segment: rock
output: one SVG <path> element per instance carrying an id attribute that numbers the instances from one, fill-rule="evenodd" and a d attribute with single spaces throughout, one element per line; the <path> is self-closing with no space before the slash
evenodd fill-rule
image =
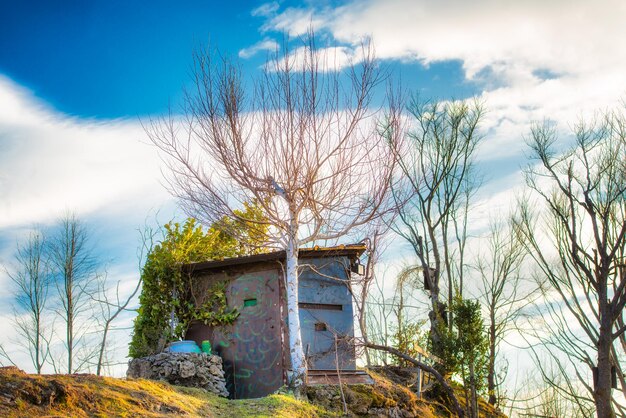
<path id="1" fill-rule="evenodd" d="M 222 365 L 222 360 L 219 356 L 200 353 L 161 353 L 151 356 L 130 360 L 127 373 L 127 378 L 140 378 L 166 381 L 170 383 L 183 386 L 201 388 L 224 397 L 228 397 Z"/>
<path id="2" fill-rule="evenodd" d="M 153 367 L 159 367 L 161 368 L 156 370 L 158 370 L 158 375 L 164 377 L 168 377 L 172 374 L 173 368 L 173 366 L 169 364 L 165 363 L 164 365 L 162 361 L 158 363 L 154 363 Z"/>
<path id="3" fill-rule="evenodd" d="M 184 379 L 194 376 L 196 373 L 196 368 L 193 362 L 189 361 L 184 361 L 179 364 L 179 376 Z M 210 366 L 213 367 L 215 366 Z"/>
<path id="4" fill-rule="evenodd" d="M 369 410 L 367 416 L 373 418 L 401 418 L 401 413 L 399 408 L 396 407 L 392 408 L 373 408 Z"/>

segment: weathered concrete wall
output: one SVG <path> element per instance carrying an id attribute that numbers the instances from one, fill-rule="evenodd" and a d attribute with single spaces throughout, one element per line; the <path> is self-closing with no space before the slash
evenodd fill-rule
<path id="1" fill-rule="evenodd" d="M 299 292 L 301 332 L 303 344 L 308 356 L 309 368 L 313 370 L 356 370 L 355 351 L 353 344 L 350 340 L 354 337 L 354 322 L 352 300 L 347 284 L 350 261 L 347 257 L 326 257 L 301 260 L 301 270 L 299 274 Z"/>
<path id="2" fill-rule="evenodd" d="M 218 395 L 228 397 L 224 376 L 221 356 L 192 353 L 160 353 L 151 356 L 130 360 L 127 374 L 127 378 L 139 378 L 165 381 L 172 384 L 184 386 L 202 388 Z"/>

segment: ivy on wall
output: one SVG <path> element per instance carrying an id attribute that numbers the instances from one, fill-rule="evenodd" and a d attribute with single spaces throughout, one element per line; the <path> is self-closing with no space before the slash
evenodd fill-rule
<path id="1" fill-rule="evenodd" d="M 226 296 L 226 285 L 223 281 L 214 284 L 207 290 L 206 299 L 200 306 L 196 306 L 193 302 L 185 302 L 186 306 L 182 310 L 179 306 L 177 318 L 178 323 L 174 331 L 174 338 L 182 338 L 193 321 L 197 320 L 209 326 L 229 325 L 233 323 L 239 315 L 237 308 L 229 309 Z"/>
<path id="2" fill-rule="evenodd" d="M 129 349 L 129 357 L 136 358 L 161 352 L 168 342 L 177 340 L 183 337 L 192 321 L 197 320 L 211 326 L 230 324 L 236 320 L 238 313 L 236 309 L 229 309 L 226 297 L 226 288 L 224 283 L 217 283 L 209 288 L 201 305 L 197 307 L 192 296 L 192 278 L 180 269 L 183 264 L 254 254 L 266 251 L 263 245 L 267 236 L 267 225 L 248 222 L 243 222 L 225 218 L 213 224 L 205 231 L 193 218 L 189 218 L 182 224 L 170 222 L 164 226 L 165 233 L 161 242 L 152 249 L 141 272 L 143 282 L 138 315 L 135 320 L 133 334 Z M 248 204 L 238 215 L 247 219 L 263 221 L 261 211 L 254 204 Z"/>

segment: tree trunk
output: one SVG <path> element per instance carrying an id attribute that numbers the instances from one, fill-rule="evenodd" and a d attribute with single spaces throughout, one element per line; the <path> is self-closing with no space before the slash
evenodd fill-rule
<path id="1" fill-rule="evenodd" d="M 68 352 L 67 351 L 68 359 L 68 374 L 72 374 L 73 360 L 73 346 L 74 342 L 73 337 L 73 324 L 74 320 L 73 316 L 73 312 L 71 312 L 69 306 L 72 306 L 71 310 L 74 307 L 68 303 L 68 307 L 66 329 L 67 348 Z"/>
<path id="2" fill-rule="evenodd" d="M 475 376 L 474 363 L 474 359 L 472 359 L 469 364 L 470 378 L 470 388 L 471 404 L 470 415 L 472 418 L 476 418 L 479 416 L 478 409 L 477 394 Z M 470 398 L 466 400 L 470 403 Z"/>
<path id="3" fill-rule="evenodd" d="M 35 354 L 35 365 L 37 374 L 41 374 L 43 363 L 40 359 L 42 356 L 41 350 L 42 351 L 41 343 L 42 337 L 41 320 L 39 312 L 35 312 L 35 348 L 34 346 Z"/>
<path id="4" fill-rule="evenodd" d="M 611 394 L 611 362 L 612 324 L 609 309 L 610 306 L 606 303 L 601 303 L 601 319 L 598 343 L 598 347 L 597 381 L 596 380 L 593 394 L 598 418 L 615 418 L 611 403 L 612 399 Z"/>
<path id="5" fill-rule="evenodd" d="M 104 355 L 107 341 L 108 333 L 111 321 L 112 320 L 107 320 L 103 331 L 103 336 L 100 347 L 98 360 L 96 374 L 98 376 L 100 376 L 102 371 L 102 367 L 104 360 Z"/>
<path id="6" fill-rule="evenodd" d="M 450 308 L 453 304 L 454 292 L 454 288 L 452 276 L 451 262 L 451 258 L 449 252 L 449 247 L 447 238 L 448 234 L 448 218 L 447 215 L 442 224 L 443 237 L 444 259 L 444 263 L 446 271 L 448 288 L 448 292 L 447 303 Z M 448 330 L 452 331 L 452 325 L 453 320 L 452 315 L 452 310 L 450 310 L 447 323 Z M 439 274 L 438 279 L 442 275 L 438 272 L 437 274 Z"/>
<path id="7" fill-rule="evenodd" d="M 68 244 L 70 247 L 66 254 L 66 264 L 64 282 L 65 289 L 66 328 L 68 367 L 68 374 L 73 373 L 73 357 L 74 337 L 73 333 L 75 305 L 74 304 L 74 258 L 75 252 L 74 247 L 75 241 L 75 237 L 72 235 Z"/>
<path id="8" fill-rule="evenodd" d="M 490 405 L 496 406 L 497 400 L 495 390 L 495 368 L 496 346 L 496 336 L 495 319 L 492 314 L 490 319 L 489 340 L 489 349 L 488 370 L 488 374 L 487 378 L 488 382 L 488 401 Z"/>
<path id="9" fill-rule="evenodd" d="M 302 342 L 298 302 L 298 247 L 297 238 L 295 234 L 296 229 L 291 229 L 286 252 L 286 280 L 287 296 L 288 318 L 289 340 L 292 374 L 289 379 L 289 383 L 291 387 L 298 388 L 303 385 L 307 369 Z"/>
<path id="10" fill-rule="evenodd" d="M 365 301 L 365 294 L 363 300 L 361 304 L 360 313 L 358 320 L 359 320 L 359 324 L 363 340 L 368 340 L 367 325 L 365 315 L 365 308 L 366 310 Z M 369 352 L 367 347 L 365 347 L 364 350 L 367 368 L 371 365 L 371 360 Z"/>

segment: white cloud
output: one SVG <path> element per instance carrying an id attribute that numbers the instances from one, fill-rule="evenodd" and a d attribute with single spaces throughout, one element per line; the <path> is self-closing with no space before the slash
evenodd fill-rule
<path id="1" fill-rule="evenodd" d="M 153 147 L 146 144 L 146 136 L 138 121 L 117 120 L 102 122 L 73 119 L 47 108 L 26 91 L 5 78 L 0 78 L 0 145 L 0 229 L 35 223 L 45 223 L 57 218 L 67 210 L 75 211 L 79 216 L 100 210 L 129 211 L 139 214 L 140 221 L 150 209 L 166 202 L 170 198 L 160 184 L 159 160 Z"/>
<path id="2" fill-rule="evenodd" d="M 276 41 L 266 38 L 249 47 L 243 49 L 239 51 L 239 57 L 246 59 L 251 57 L 255 55 L 260 52 L 266 51 L 273 52 L 277 51 L 279 49 L 279 45 Z"/>
<path id="3" fill-rule="evenodd" d="M 100 121 L 71 118 L 48 107 L 27 90 L 0 75 L 0 188 L 0 265 L 11 268 L 16 243 L 21 241 L 35 225 L 45 228 L 69 210 L 88 223 L 95 250 L 109 270 L 109 277 L 113 283 L 119 280 L 124 284 L 123 293 L 137 282 L 136 248 L 139 244 L 136 229 L 145 222 L 153 223 L 149 216 L 162 208 L 160 220 L 166 222 L 173 212 L 173 200 L 161 184 L 160 161 L 154 148 L 147 144 L 147 138 L 139 121 L 120 120 Z M 28 358 L 13 343 L 17 337 L 11 318 L 10 298 L 13 287 L 9 277 L 0 269 L 0 315 L 0 341 L 10 352 L 20 367 L 32 372 Z M 129 331 L 115 331 L 115 341 L 120 344 L 118 356 L 124 358 Z"/>
<path id="4" fill-rule="evenodd" d="M 618 0 L 606 0 L 591 3 L 585 0 L 544 2 L 540 1 L 508 2 L 485 0 L 475 2 L 457 1 L 370 0 L 366 2 L 356 0 L 334 10 L 298 9 L 290 8 L 272 17 L 265 27 L 297 34 L 304 34 L 303 21 L 322 22 L 317 27 L 330 31 L 338 41 L 355 44 L 365 37 L 372 36 L 376 44 L 377 52 L 381 58 L 416 58 L 427 62 L 462 59 L 469 78 L 473 78 L 482 69 L 493 66 L 495 70 L 522 68 L 545 69 L 566 73 L 591 72 L 625 62 L 626 52 L 621 46 L 625 37 L 622 25 L 626 4 Z"/>
<path id="5" fill-rule="evenodd" d="M 252 16 L 256 16 L 269 17 L 275 15 L 280 6 L 278 2 L 274 1 L 274 2 L 265 3 L 255 9 L 251 12 Z"/>
<path id="6" fill-rule="evenodd" d="M 305 47 L 299 47 L 289 52 L 286 56 L 282 56 L 277 59 L 273 59 L 267 62 L 268 69 L 274 71 L 278 68 L 284 68 L 285 64 L 293 70 L 300 70 L 309 65 L 312 59 L 319 65 L 318 70 L 331 72 L 340 70 L 354 63 L 355 64 L 363 61 L 364 51 L 362 48 L 356 49 L 340 46 L 335 46 L 316 49 L 313 57 L 310 56 L 310 51 Z"/>
<path id="7" fill-rule="evenodd" d="M 288 8 L 279 13 L 273 13 L 267 16 L 268 20 L 261 28 L 262 32 L 275 31 L 283 32 L 291 36 L 299 36 L 304 34 L 311 29 L 315 30 L 326 27 L 327 16 L 324 16 L 311 9 L 292 8 Z"/>
<path id="8" fill-rule="evenodd" d="M 619 0 L 606 0 L 591 2 L 583 0 L 546 2 L 535 0 L 521 2 L 484 0 L 470 2 L 459 0 L 371 0 L 349 2 L 335 9 L 310 7 L 290 8 L 268 15 L 262 30 L 285 31 L 293 36 L 302 35 L 311 27 L 319 34 L 330 34 L 341 46 L 343 55 L 352 57 L 363 39 L 371 38 L 378 58 L 420 62 L 427 66 L 434 62 L 460 60 L 468 80 L 483 88 L 482 96 L 489 112 L 485 127 L 491 135 L 480 157 L 485 160 L 521 154 L 523 147 L 522 136 L 528 132 L 529 123 L 533 120 L 551 118 L 563 123 L 564 127 L 581 115 L 591 115 L 594 110 L 615 107 L 626 93 L 626 34 L 623 28 L 623 18 L 626 14 L 626 3 Z"/>

